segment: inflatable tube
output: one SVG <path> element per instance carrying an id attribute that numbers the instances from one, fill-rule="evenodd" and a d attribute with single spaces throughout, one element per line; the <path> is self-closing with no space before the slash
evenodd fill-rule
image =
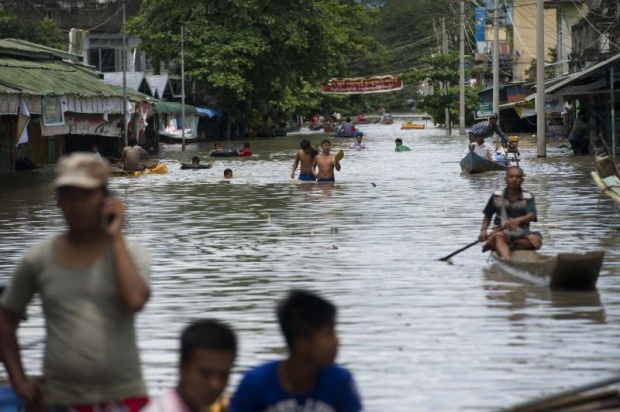
<path id="1" fill-rule="evenodd" d="M 217 151 L 213 152 L 210 153 L 210 157 L 235 157 L 239 156 L 237 150 L 234 148 L 226 148 L 221 151 Z"/>
<path id="2" fill-rule="evenodd" d="M 192 164 L 182 163 L 181 165 L 181 169 L 208 169 L 212 168 L 212 164 L 211 163 L 203 164 Z"/>

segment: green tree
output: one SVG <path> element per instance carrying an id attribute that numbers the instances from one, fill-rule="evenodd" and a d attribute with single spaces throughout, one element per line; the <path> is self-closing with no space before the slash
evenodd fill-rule
<path id="1" fill-rule="evenodd" d="M 185 38 L 184 46 L 186 78 L 209 86 L 210 92 L 216 95 L 220 103 L 234 115 L 247 118 L 253 109 L 261 108 L 261 112 L 276 108 L 284 115 L 292 114 L 299 108 L 315 107 L 324 99 L 319 87 L 329 78 L 346 75 L 350 72 L 346 60 L 348 56 L 365 54 L 374 41 L 364 30 L 376 20 L 374 10 L 351 1 L 323 0 L 145 0 L 144 13 L 129 22 L 128 29 L 141 37 L 144 50 L 150 55 L 156 68 L 159 61 L 179 58 L 180 26 L 184 22 Z"/>
<path id="2" fill-rule="evenodd" d="M 423 96 L 418 105 L 419 108 L 429 113 L 433 118 L 434 124 L 439 124 L 445 127 L 445 108 L 449 108 L 451 120 L 458 119 L 459 113 L 459 55 L 455 51 L 446 55 L 434 55 L 420 59 L 420 63 L 424 63 L 425 67 L 421 69 L 409 72 L 404 76 L 406 80 L 416 83 L 426 81 L 433 85 L 435 92 L 433 95 Z M 478 94 L 470 87 L 466 87 L 466 123 L 470 124 L 473 120 L 473 111 L 475 106 L 478 102 Z M 444 82 L 449 82 L 451 86 L 447 91 L 443 86 Z M 471 70 L 467 69 L 466 76 L 471 76 Z"/>
<path id="3" fill-rule="evenodd" d="M 10 38 L 26 40 L 31 42 L 58 49 L 66 50 L 66 40 L 63 35 L 61 30 L 53 20 L 46 18 L 42 20 L 19 20 L 16 15 L 7 10 L 0 10 L 0 38 Z"/>

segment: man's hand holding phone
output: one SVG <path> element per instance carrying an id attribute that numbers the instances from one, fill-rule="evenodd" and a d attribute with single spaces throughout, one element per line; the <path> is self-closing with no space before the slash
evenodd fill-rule
<path id="1" fill-rule="evenodd" d="M 109 193 L 105 199 L 102 211 L 102 216 L 106 225 L 105 224 L 106 230 L 112 237 L 120 234 L 124 217 L 124 208 L 122 202 L 119 197 Z"/>

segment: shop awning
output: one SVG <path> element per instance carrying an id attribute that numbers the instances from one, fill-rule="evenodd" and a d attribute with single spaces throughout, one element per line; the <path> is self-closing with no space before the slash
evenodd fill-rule
<path id="1" fill-rule="evenodd" d="M 155 105 L 155 112 L 162 114 L 164 113 L 176 117 L 182 115 L 182 104 L 174 102 L 157 101 Z M 193 115 L 197 114 L 196 108 L 193 106 L 185 104 L 185 115 Z"/>
<path id="2" fill-rule="evenodd" d="M 222 116 L 221 109 L 222 108 L 208 108 L 196 107 L 196 110 L 198 114 L 205 115 L 209 117 L 211 117 Z"/>
<path id="3" fill-rule="evenodd" d="M 554 93 L 567 87 L 595 72 L 600 69 L 605 69 L 613 64 L 620 61 L 620 53 L 606 60 L 596 64 L 590 67 L 579 72 L 574 73 L 564 80 L 546 89 L 545 92 L 546 94 Z"/>

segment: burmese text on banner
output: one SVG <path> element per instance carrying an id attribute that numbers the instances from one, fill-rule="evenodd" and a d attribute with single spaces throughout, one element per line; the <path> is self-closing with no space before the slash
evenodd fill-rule
<path id="1" fill-rule="evenodd" d="M 322 88 L 323 93 L 338 94 L 364 94 L 389 92 L 403 89 L 403 83 L 400 77 L 388 75 L 389 76 L 379 76 L 367 78 L 356 78 L 330 79 Z"/>

